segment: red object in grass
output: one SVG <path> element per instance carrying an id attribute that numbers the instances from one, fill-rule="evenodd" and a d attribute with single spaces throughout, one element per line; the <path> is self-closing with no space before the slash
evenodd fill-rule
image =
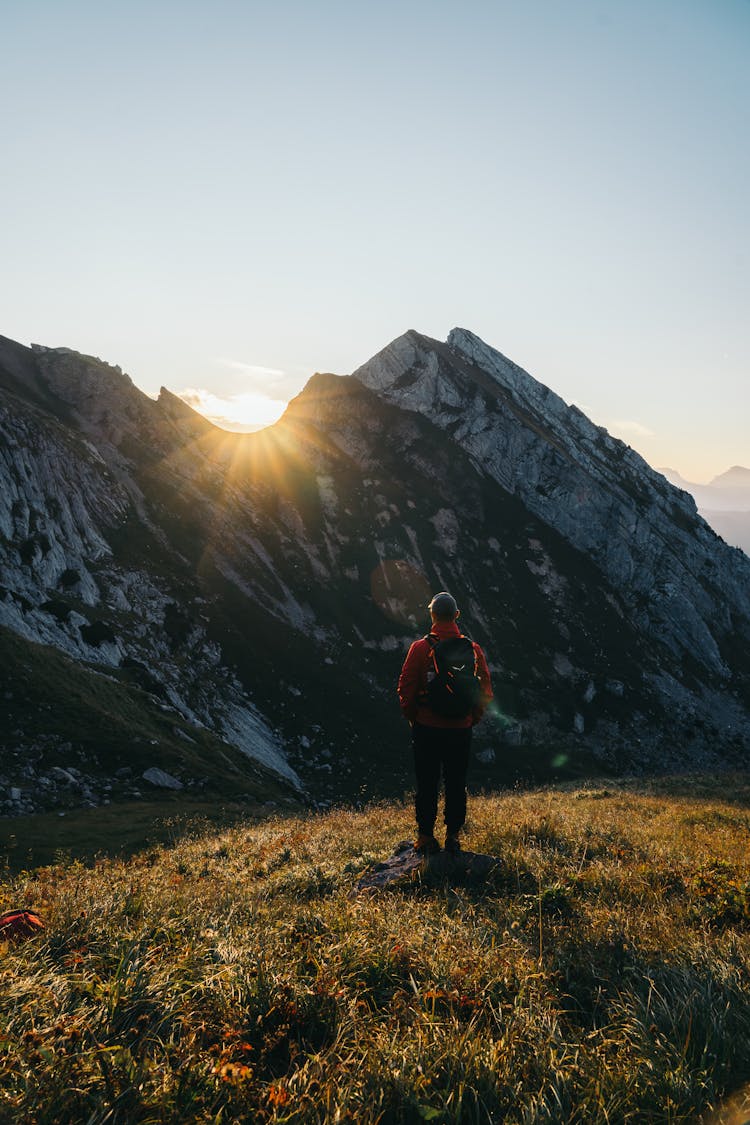
<path id="1" fill-rule="evenodd" d="M 0 915 L 0 940 L 15 942 L 25 940 L 43 931 L 45 927 L 41 918 L 34 911 L 26 910 L 11 910 Z"/>

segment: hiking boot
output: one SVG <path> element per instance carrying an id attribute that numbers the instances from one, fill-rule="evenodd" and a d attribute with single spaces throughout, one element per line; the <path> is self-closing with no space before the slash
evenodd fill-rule
<path id="1" fill-rule="evenodd" d="M 444 850 L 449 853 L 455 854 L 461 851 L 461 846 L 458 834 L 454 833 L 447 833 L 445 839 L 444 846 Z"/>
<path id="2" fill-rule="evenodd" d="M 432 834 L 419 833 L 413 845 L 415 850 L 427 855 L 436 853 L 440 851 L 440 845 L 436 838 Z"/>

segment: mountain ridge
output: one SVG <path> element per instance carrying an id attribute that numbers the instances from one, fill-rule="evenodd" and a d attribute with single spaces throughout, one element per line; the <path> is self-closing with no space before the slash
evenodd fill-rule
<path id="1" fill-rule="evenodd" d="M 473 334 L 457 329 L 444 344 L 410 330 L 351 375 L 315 374 L 274 426 L 254 434 L 229 434 L 211 425 L 166 390 L 151 400 L 115 367 L 69 351 L 0 343 L 0 625 L 116 675 L 127 669 L 183 723 L 199 724 L 267 769 L 276 757 L 276 772 L 322 802 L 363 789 L 370 794 L 400 792 L 408 782 L 404 729 L 395 703 L 394 683 L 407 645 L 423 629 L 430 592 L 447 586 L 458 594 L 465 624 L 489 652 L 499 703 L 476 733 L 478 783 L 512 780 L 515 770 L 649 769 L 743 761 L 749 737 L 747 566 L 698 517 L 694 504 L 635 454 Z M 40 778 L 53 756 L 22 733 L 2 732 L 8 752 L 26 754 Z M 8 775 L 9 789 L 34 788 Z"/>
<path id="2" fill-rule="evenodd" d="M 736 464 L 729 469 L 712 479 L 710 483 L 713 486 L 724 486 L 750 488 L 750 469 Z"/>
<path id="3" fill-rule="evenodd" d="M 426 354 L 391 344 L 355 372 L 355 376 L 403 406 L 426 414 L 474 455 L 505 489 L 519 495 L 533 512 L 557 526 L 573 545 L 594 554 L 617 586 L 645 594 L 653 584 L 650 566 L 640 579 L 639 553 L 631 549 L 630 537 L 649 537 L 655 553 L 670 559 L 672 569 L 690 586 L 693 577 L 689 566 L 707 565 L 719 540 L 697 513 L 693 500 L 675 490 L 632 449 L 594 425 L 576 407 L 568 407 L 561 398 L 465 330 L 456 330 L 448 337 L 460 351 L 458 374 L 477 386 L 474 367 L 478 364 L 514 399 L 511 424 L 501 410 L 492 416 L 482 403 L 467 406 L 463 395 L 460 420 L 452 412 L 460 398 L 440 362 L 446 355 L 442 346 Z M 688 653 L 698 641 L 716 672 L 723 670 L 720 654 L 707 626 L 716 610 L 715 603 L 695 592 L 703 607 L 696 613 L 685 598 L 681 607 L 686 627 L 682 647 Z M 657 544 L 658 524 L 652 533 L 648 524 L 667 516 L 671 521 L 671 532 L 680 543 L 679 551 Z M 748 611 L 747 585 L 750 570 L 737 564 L 745 589 L 732 582 L 734 559 L 726 574 L 732 593 Z M 698 540 L 699 551 L 682 549 Z M 516 419 L 525 423 L 525 434 L 515 424 Z M 440 392 L 446 383 L 451 387 L 447 396 Z M 473 365 L 467 372 L 466 359 Z"/>
<path id="4" fill-rule="evenodd" d="M 742 549 L 746 555 L 750 555 L 750 470 L 741 466 L 734 466 L 704 485 L 688 481 L 669 467 L 661 470 L 669 481 L 692 496 L 696 503 L 700 514 L 728 544 Z"/>

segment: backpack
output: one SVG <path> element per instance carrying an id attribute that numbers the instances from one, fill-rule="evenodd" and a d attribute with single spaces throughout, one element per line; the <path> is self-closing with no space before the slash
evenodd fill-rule
<path id="1" fill-rule="evenodd" d="M 436 714 L 446 718 L 458 719 L 467 717 L 479 704 L 481 695 L 480 682 L 477 673 L 477 660 L 473 644 L 469 638 L 463 635 L 440 639 L 429 633 L 425 638 L 429 644 L 431 665 L 428 669 L 428 683 L 425 701 L 428 707 Z"/>

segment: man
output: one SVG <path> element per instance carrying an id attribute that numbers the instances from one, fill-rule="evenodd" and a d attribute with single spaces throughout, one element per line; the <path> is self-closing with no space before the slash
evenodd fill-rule
<path id="1" fill-rule="evenodd" d="M 415 807 L 418 833 L 414 847 L 427 854 L 439 851 L 440 846 L 434 835 L 441 773 L 444 787 L 445 850 L 455 852 L 460 850 L 459 833 L 466 819 L 466 782 L 473 726 L 480 720 L 493 695 L 486 659 L 480 645 L 463 638 L 458 626 L 459 609 L 452 595 L 443 590 L 435 595 L 428 606 L 432 623 L 430 634 L 411 645 L 403 665 L 398 684 L 398 694 L 402 712 L 411 725 L 416 780 Z M 455 691 L 451 692 L 450 677 L 454 672 Z"/>

